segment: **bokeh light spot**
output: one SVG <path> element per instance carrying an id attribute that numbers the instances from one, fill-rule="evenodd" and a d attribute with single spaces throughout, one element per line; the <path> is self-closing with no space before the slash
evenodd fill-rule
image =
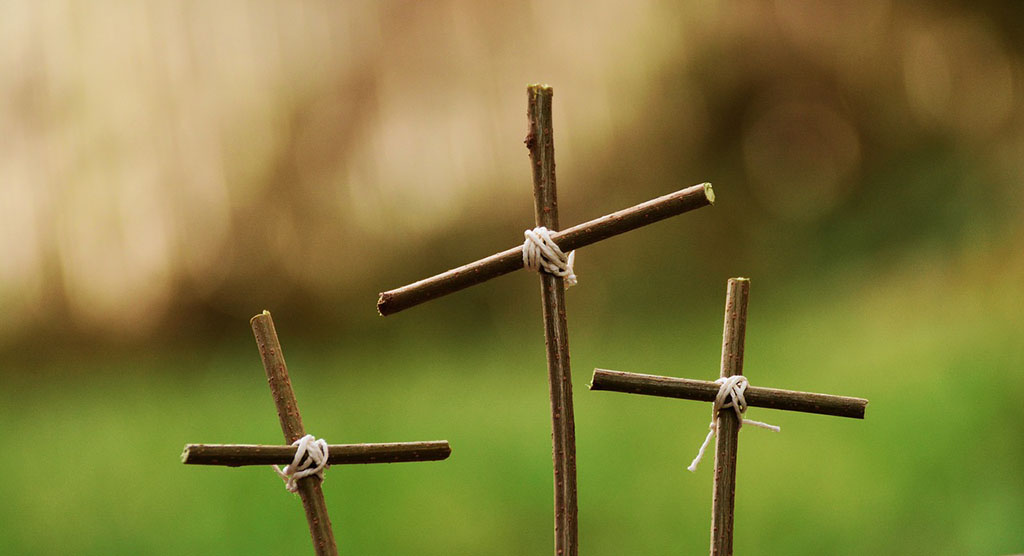
<path id="1" fill-rule="evenodd" d="M 830 106 L 815 102 L 784 101 L 769 108 L 756 116 L 744 134 L 742 141 L 743 157 L 752 192 L 764 207 L 776 216 L 799 221 L 812 221 L 826 215 L 847 194 L 860 163 L 860 150 L 858 132 L 846 118 Z"/>

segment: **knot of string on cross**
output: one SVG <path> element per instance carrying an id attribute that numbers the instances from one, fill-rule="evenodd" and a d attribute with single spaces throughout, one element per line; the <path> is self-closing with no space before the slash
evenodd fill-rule
<path id="1" fill-rule="evenodd" d="M 525 269 L 536 271 L 543 271 L 563 278 L 566 289 L 578 283 L 573 267 L 575 255 L 575 251 L 566 254 L 561 249 L 552 239 L 550 230 L 542 226 L 529 230 L 524 230 L 523 260 Z"/>
<path id="2" fill-rule="evenodd" d="M 719 390 L 713 405 L 713 418 L 709 425 L 709 431 L 696 456 L 692 462 L 687 468 L 690 472 L 695 472 L 711 440 L 717 432 L 719 421 L 719 411 L 722 409 L 733 408 L 740 426 L 748 424 L 777 432 L 781 431 L 780 427 L 757 421 L 743 418 L 747 407 L 744 393 L 749 384 L 747 378 L 741 374 L 717 379 L 714 383 L 719 384 Z"/>
<path id="3" fill-rule="evenodd" d="M 327 442 L 323 439 L 316 439 L 312 434 L 307 434 L 291 444 L 297 447 L 293 461 L 283 469 L 274 464 L 270 467 L 284 480 L 286 489 L 294 493 L 298 490 L 297 480 L 314 475 L 324 481 L 324 472 L 328 465 L 329 450 Z"/>

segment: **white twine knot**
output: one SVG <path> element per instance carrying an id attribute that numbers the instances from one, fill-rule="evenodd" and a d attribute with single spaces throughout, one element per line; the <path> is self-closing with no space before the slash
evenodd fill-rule
<path id="1" fill-rule="evenodd" d="M 577 284 L 577 278 L 573 270 L 575 251 L 571 251 L 567 256 L 551 238 L 551 232 L 545 227 L 541 226 L 533 229 L 524 231 L 523 260 L 525 268 L 535 271 L 541 270 L 563 278 L 566 289 Z"/>
<path id="2" fill-rule="evenodd" d="M 297 480 L 315 475 L 324 480 L 324 471 L 328 466 L 328 443 L 323 439 L 317 439 L 312 435 L 308 434 L 292 443 L 297 449 L 292 462 L 282 470 L 276 465 L 271 466 L 275 471 L 285 482 L 286 489 L 294 493 L 298 491 Z"/>
<path id="3" fill-rule="evenodd" d="M 732 407 L 741 426 L 748 424 L 774 431 L 780 432 L 780 427 L 757 421 L 745 419 L 743 416 L 747 408 L 744 392 L 749 384 L 745 376 L 741 375 L 719 378 L 714 382 L 720 385 L 719 391 L 713 404 L 713 417 L 709 427 L 709 431 L 695 458 L 687 469 L 694 473 L 712 438 L 716 435 L 719 422 L 719 410 Z"/>

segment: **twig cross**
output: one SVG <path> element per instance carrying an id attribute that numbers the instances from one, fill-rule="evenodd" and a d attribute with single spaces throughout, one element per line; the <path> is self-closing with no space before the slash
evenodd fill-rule
<path id="1" fill-rule="evenodd" d="M 574 417 L 563 279 L 542 271 L 540 275 L 552 420 L 555 529 L 555 553 L 560 556 L 576 556 L 578 552 L 577 501 Z M 714 195 L 710 184 L 703 183 L 552 234 L 552 240 L 565 252 L 713 203 Z M 536 224 L 554 232 L 559 227 L 557 205 L 552 118 L 552 88 L 545 85 L 530 85 L 528 89 L 528 113 L 529 131 L 525 141 L 532 161 Z M 401 288 L 381 293 L 377 304 L 379 313 L 385 316 L 514 271 L 523 267 L 523 249 L 521 245 Z"/>
<path id="2" fill-rule="evenodd" d="M 251 319 L 251 326 L 255 336 L 286 442 L 290 444 L 306 435 L 281 348 L 270 313 L 265 311 Z M 328 465 L 445 460 L 452 451 L 446 440 L 425 442 L 340 445 L 328 445 Z M 292 462 L 297 450 L 295 445 L 219 445 L 187 444 L 181 458 L 184 464 L 236 466 L 288 464 Z M 314 475 L 298 479 L 296 484 L 307 519 L 316 554 L 326 556 L 338 553 L 319 477 Z"/>
<path id="3" fill-rule="evenodd" d="M 715 556 L 732 555 L 735 488 L 736 458 L 740 423 L 733 409 L 729 407 L 719 410 L 717 425 L 710 555 Z M 719 384 L 713 382 L 595 369 L 590 390 L 603 390 L 704 401 L 714 401 L 719 392 Z M 743 395 L 748 406 L 752 406 L 863 419 L 868 400 L 857 398 L 748 386 Z M 720 372 L 722 378 L 743 374 L 744 343 L 750 282 L 745 278 L 733 278 L 728 281 Z"/>

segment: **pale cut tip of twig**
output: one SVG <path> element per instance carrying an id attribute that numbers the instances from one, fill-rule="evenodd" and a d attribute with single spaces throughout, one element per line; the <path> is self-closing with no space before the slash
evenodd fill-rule
<path id="1" fill-rule="evenodd" d="M 260 318 L 265 316 L 270 318 L 271 314 L 268 310 L 264 309 L 262 312 L 254 316 L 250 319 L 250 325 Z"/>
<path id="2" fill-rule="evenodd" d="M 184 448 L 182 453 L 180 457 L 183 464 L 187 462 L 190 456 L 189 445 L 186 445 Z"/>
<path id="3" fill-rule="evenodd" d="M 549 90 L 553 89 L 552 88 L 549 84 L 543 83 L 536 83 L 532 84 L 528 84 L 528 89 Z"/>
<path id="4" fill-rule="evenodd" d="M 700 185 L 703 185 L 705 195 L 709 203 L 709 204 L 713 205 L 715 202 L 715 194 L 711 182 L 706 182 Z"/>

